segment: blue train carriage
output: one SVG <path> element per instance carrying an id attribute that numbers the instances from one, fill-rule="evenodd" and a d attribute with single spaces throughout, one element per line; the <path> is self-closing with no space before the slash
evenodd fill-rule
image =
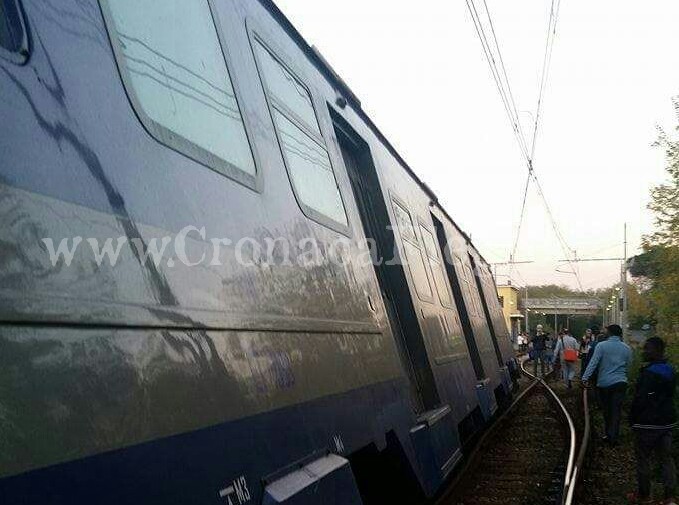
<path id="1" fill-rule="evenodd" d="M 0 502 L 5 503 L 361 503 L 382 503 L 386 498 L 435 494 L 459 456 L 460 439 L 479 427 L 475 354 L 487 354 L 485 341 L 472 353 L 474 336 L 467 333 L 454 288 L 435 283 L 447 248 L 431 247 L 429 235 L 452 224 L 429 215 L 429 196 L 360 109 L 358 101 L 269 2 L 149 0 L 54 1 L 0 0 L 0 151 L 1 261 L 0 266 Z M 381 268 L 360 261 L 364 231 L 372 227 L 378 246 L 406 257 L 418 249 L 421 261 Z M 381 187 L 379 169 L 403 181 L 403 192 Z M 432 293 L 428 301 L 413 295 L 425 277 Z M 306 239 L 319 246 L 315 255 L 297 245 Z M 349 168 L 375 160 L 372 173 Z M 499 380 L 489 366 L 481 381 Z M 390 234 L 380 230 L 386 223 L 397 223 Z M 400 223 L 410 213 L 412 230 Z M 314 261 L 326 259 L 333 251 L 341 261 Z M 365 219 L 366 209 L 374 211 L 374 222 Z"/>
<path id="2" fill-rule="evenodd" d="M 290 74 L 274 59 L 265 62 L 273 84 L 264 91 L 253 53 L 265 59 L 246 28 L 244 3 L 193 1 L 22 2 L 23 17 L 13 1 L 3 0 L 2 21 L 30 36 L 16 46 L 4 30 L 0 67 L 2 248 L 0 326 L 0 503 L 61 503 L 300 503 L 358 503 L 363 470 L 353 474 L 347 458 L 350 454 L 360 469 L 378 448 L 386 461 L 414 461 L 408 432 L 415 423 L 407 386 L 372 268 L 356 262 L 360 222 L 337 188 L 306 88 L 299 86 L 289 98 Z M 338 262 L 300 262 L 308 251 L 296 249 L 301 239 L 314 238 L 324 252 L 341 236 L 348 239 Z M 293 143 L 320 164 L 311 185 L 293 171 L 310 169 L 290 159 Z M 174 245 L 184 232 L 186 263 L 170 249 L 157 263 L 144 257 L 171 236 Z M 94 258 L 107 239 L 118 252 L 115 264 Z M 282 239 L 272 245 L 270 262 L 253 253 L 269 239 Z M 63 243 L 69 251 L 52 264 L 46 239 L 55 250 Z M 240 250 L 222 241 L 248 239 Z M 280 105 L 273 104 L 272 91 L 281 93 Z M 290 259 L 281 249 L 290 243 Z M 260 7 L 254 15 L 269 17 Z"/>
<path id="3" fill-rule="evenodd" d="M 482 304 L 493 339 L 496 344 L 496 351 L 501 368 L 500 369 L 502 380 L 504 387 L 503 391 L 507 395 L 503 400 L 508 399 L 508 394 L 513 388 L 514 384 L 513 380 L 519 370 L 508 329 L 502 311 L 497 292 L 495 279 L 493 278 L 490 266 L 481 255 L 479 251 L 470 243 L 470 255 L 473 261 L 477 286 L 482 298 Z"/>
<path id="4" fill-rule="evenodd" d="M 374 242 L 377 262 L 375 269 L 395 337 L 412 386 L 413 408 L 418 414 L 418 426 L 411 431 L 421 466 L 427 465 L 432 448 L 436 453 L 435 480 L 425 486 L 432 491 L 444 480 L 461 456 L 462 441 L 482 425 L 483 417 L 478 415 L 478 401 L 475 390 L 476 380 L 446 270 L 442 248 L 436 235 L 435 217 L 432 213 L 432 194 L 414 175 L 384 140 L 379 138 L 358 109 L 349 106 L 341 107 L 329 101 L 337 96 L 331 87 L 327 99 L 330 105 L 337 145 L 349 177 L 367 237 Z M 439 441 L 430 449 L 432 437 Z"/>
<path id="5" fill-rule="evenodd" d="M 427 495 L 436 491 L 461 457 L 461 443 L 487 419 L 480 412 L 476 383 L 467 345 L 462 335 L 460 320 L 452 298 L 451 288 L 443 270 L 443 249 L 438 245 L 431 210 L 435 197 L 409 168 L 361 109 L 359 101 L 317 52 L 302 51 L 306 45 L 298 38 L 292 40 L 276 35 L 284 23 L 288 35 L 296 34 L 278 12 L 273 22 L 267 17 L 250 16 L 247 21 L 251 40 L 264 45 L 268 52 L 292 70 L 296 61 L 314 57 L 316 61 L 307 78 L 315 86 L 318 96 L 321 126 L 327 134 L 331 157 L 349 178 L 349 192 L 354 198 L 364 234 L 374 246 L 375 274 L 404 370 L 409 380 L 411 405 L 418 418 L 408 442 L 413 444 L 417 459 L 414 465 Z"/>
<path id="6" fill-rule="evenodd" d="M 483 284 L 483 288 L 490 311 L 492 321 L 498 340 L 503 358 L 509 372 L 512 377 L 517 377 L 520 373 L 520 369 L 510 331 L 507 326 L 499 299 L 496 286 L 496 281 L 493 276 L 490 264 L 484 261 L 484 266 L 480 269 L 481 277 L 486 280 Z"/>
<path id="7" fill-rule="evenodd" d="M 505 398 L 505 390 L 503 384 L 502 362 L 497 351 L 498 345 L 483 308 L 483 298 L 475 277 L 473 258 L 469 253 L 470 241 L 468 237 L 451 218 L 443 219 L 438 222 L 441 224 L 439 234 L 441 243 L 445 243 L 446 267 L 459 315 L 464 337 L 467 343 L 474 372 L 477 380 L 476 390 L 483 418 L 489 420 L 498 409 L 498 400 Z"/>

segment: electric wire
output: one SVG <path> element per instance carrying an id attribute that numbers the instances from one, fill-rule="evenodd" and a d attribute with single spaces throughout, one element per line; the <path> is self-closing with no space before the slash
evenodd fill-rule
<path id="1" fill-rule="evenodd" d="M 510 278 L 513 271 L 513 267 L 517 249 L 520 237 L 521 229 L 524 217 L 527 199 L 528 192 L 530 184 L 532 172 L 530 169 L 527 177 L 524 190 L 519 220 L 517 229 L 515 239 L 510 257 L 510 261 L 509 270 Z"/>
<path id="2" fill-rule="evenodd" d="M 552 0 L 550 10 L 550 18 L 549 18 L 541 76 L 536 111 L 530 157 L 531 161 L 534 160 L 537 137 L 539 130 L 539 126 L 545 94 L 545 91 L 547 86 L 553 50 L 560 7 L 560 0 Z"/>
<path id="3" fill-rule="evenodd" d="M 493 38 L 495 51 L 491 47 L 476 6 L 473 0 L 466 0 L 467 6 L 471 16 L 494 80 L 502 100 L 514 134 L 527 164 L 528 172 L 522 200 L 520 215 L 509 263 L 511 279 L 514 258 L 517 250 L 526 208 L 527 195 L 531 179 L 535 182 L 537 191 L 542 201 L 560 247 L 565 255 L 581 292 L 583 288 L 577 264 L 573 259 L 577 259 L 574 249 L 570 248 L 562 233 L 554 216 L 533 167 L 533 162 L 545 95 L 547 86 L 560 8 L 560 0 L 552 0 L 550 10 L 540 83 L 531 146 L 529 155 L 524 133 L 521 126 L 513 94 L 492 19 L 486 0 L 482 0 Z M 493 53 L 497 53 L 501 71 L 498 68 Z"/>
<path id="4" fill-rule="evenodd" d="M 513 114 L 508 92 L 505 88 L 500 72 L 497 67 L 490 44 L 487 37 L 477 10 L 473 0 L 466 0 L 467 7 L 469 11 L 473 21 L 477 35 L 480 41 L 493 78 L 503 103 L 511 127 L 523 156 L 528 164 L 529 158 L 528 148 L 519 128 L 519 120 L 518 115 Z"/>
<path id="5" fill-rule="evenodd" d="M 493 38 L 499 59 L 508 94 L 511 101 L 511 105 L 514 113 L 514 116 L 520 137 L 526 147 L 526 139 L 520 120 L 510 83 L 500 48 L 500 45 L 497 38 L 489 8 L 486 0 L 483 0 L 484 6 Z"/>
<path id="6" fill-rule="evenodd" d="M 577 281 L 580 291 L 584 291 L 577 265 L 571 257 L 571 253 L 575 258 L 575 251 L 569 247 L 558 226 L 558 224 L 552 212 L 548 202 L 545 196 L 540 183 L 534 171 L 533 170 L 532 175 L 539 195 L 544 205 L 546 212 L 551 223 L 557 239 Z"/>
<path id="7" fill-rule="evenodd" d="M 533 169 L 533 163 L 541 118 L 545 94 L 548 82 L 549 72 L 551 66 L 551 62 L 560 8 L 560 0 L 552 0 L 550 8 L 550 15 L 547 32 L 543 62 L 542 72 L 538 97 L 531 149 L 529 173 L 533 177 L 540 197 L 542 201 L 557 238 L 575 277 L 578 283 L 580 290 L 584 291 L 580 277 L 578 264 L 571 259 L 571 253 L 576 260 L 575 250 L 570 248 L 561 231 L 548 203 L 536 174 Z"/>
<path id="8" fill-rule="evenodd" d="M 518 135 L 518 130 L 516 117 L 512 112 L 508 91 L 505 87 L 500 72 L 497 67 L 492 48 L 485 31 L 482 22 L 475 5 L 474 0 L 467 0 L 467 5 L 475 25 L 490 69 L 501 97 L 513 131 L 517 137 L 520 148 L 526 157 L 528 152 L 526 143 Z"/>
<path id="9" fill-rule="evenodd" d="M 529 172 L 526 183 L 514 247 L 510 256 L 510 278 L 513 267 L 512 263 L 517 248 L 525 210 L 527 193 L 530 182 L 531 163 L 525 138 L 508 75 L 490 12 L 486 0 L 483 0 L 484 7 L 502 71 L 502 76 L 498 70 L 492 50 L 473 0 L 467 0 L 467 5 L 481 43 L 492 74 L 501 97 L 513 131 L 529 168 Z"/>
<path id="10" fill-rule="evenodd" d="M 485 54 L 500 93 L 514 133 L 529 169 L 529 173 L 527 177 L 514 247 L 510 256 L 510 278 L 513 267 L 512 263 L 517 248 L 525 210 L 527 193 L 530 182 L 531 162 L 524 133 L 521 124 L 514 97 L 506 68 L 490 11 L 486 0 L 482 0 L 484 6 L 502 73 L 498 69 L 489 43 L 473 0 L 467 0 L 467 5 L 473 20 Z"/>

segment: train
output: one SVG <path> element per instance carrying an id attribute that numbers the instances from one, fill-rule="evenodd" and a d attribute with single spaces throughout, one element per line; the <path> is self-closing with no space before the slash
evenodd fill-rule
<path id="1" fill-rule="evenodd" d="M 468 445 L 512 396 L 516 361 L 488 262 L 362 109 L 360 100 L 318 51 L 308 43 L 270 0 L 0 0 L 0 504 L 186 504 L 190 505 L 420 503 L 440 494 Z"/>

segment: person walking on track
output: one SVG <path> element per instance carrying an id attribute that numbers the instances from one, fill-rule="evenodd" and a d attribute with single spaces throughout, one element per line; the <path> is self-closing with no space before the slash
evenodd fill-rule
<path id="1" fill-rule="evenodd" d="M 581 368 L 580 375 L 584 374 L 588 364 L 592 343 L 595 338 L 592 329 L 589 328 L 585 330 L 585 334 L 581 339 L 579 352 L 581 361 Z"/>
<path id="2" fill-rule="evenodd" d="M 560 360 L 556 359 L 555 350 L 558 340 L 560 340 L 563 334 L 561 330 L 560 332 L 553 335 L 548 339 L 546 344 L 547 348 L 545 355 L 546 355 L 546 362 L 553 367 L 554 377 L 561 377 L 561 364 Z"/>
<path id="3" fill-rule="evenodd" d="M 540 362 L 542 376 L 545 376 L 545 356 L 546 344 L 549 334 L 544 332 L 542 325 L 537 325 L 535 334 L 531 339 L 533 359 L 534 375 L 537 376 L 538 362 Z"/>
<path id="4" fill-rule="evenodd" d="M 545 359 L 546 363 L 550 365 L 554 365 L 554 353 L 555 343 L 558 336 L 557 334 L 552 335 L 548 333 L 548 338 L 546 339 L 545 346 L 546 346 L 545 351 Z"/>
<path id="5" fill-rule="evenodd" d="M 555 359 L 561 363 L 561 366 L 563 377 L 568 389 L 572 389 L 572 381 L 575 375 L 575 365 L 578 359 L 580 344 L 570 333 L 568 329 L 564 329 L 563 334 L 558 340 L 554 351 Z"/>
<path id="6" fill-rule="evenodd" d="M 650 503 L 653 452 L 657 454 L 662 470 L 665 505 L 676 504 L 674 497 L 676 485 L 676 470 L 672 452 L 672 432 L 677 424 L 677 415 L 674 403 L 676 384 L 676 374 L 673 366 L 668 363 L 664 356 L 665 343 L 660 337 L 650 337 L 644 344 L 642 354 L 643 359 L 647 364 L 642 367 L 636 384 L 634 397 L 630 411 L 629 419 L 634 435 L 637 465 L 638 491 L 636 495 L 632 493 L 630 501 L 638 503 Z"/>
<path id="7" fill-rule="evenodd" d="M 622 405 L 627 388 L 628 378 L 628 370 L 632 360 L 632 352 L 629 346 L 622 341 L 622 328 L 614 323 L 606 328 L 608 339 L 597 344 L 591 357 L 587 368 L 582 378 L 584 387 L 589 387 L 589 379 L 596 372 L 598 373 L 597 384 L 598 392 L 604 415 L 605 433 L 603 440 L 613 445 L 617 444 L 619 435 Z"/>

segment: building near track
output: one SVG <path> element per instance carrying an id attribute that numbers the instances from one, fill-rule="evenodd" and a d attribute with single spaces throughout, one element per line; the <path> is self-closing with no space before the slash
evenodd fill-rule
<path id="1" fill-rule="evenodd" d="M 510 284 L 498 285 L 497 288 L 498 296 L 508 330 L 513 342 L 521 330 L 521 321 L 525 318 L 520 310 L 520 293 L 519 288 Z"/>

